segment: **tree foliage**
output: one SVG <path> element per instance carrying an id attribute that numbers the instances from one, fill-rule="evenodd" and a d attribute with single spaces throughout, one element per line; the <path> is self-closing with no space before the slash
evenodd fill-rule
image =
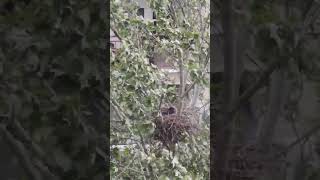
<path id="1" fill-rule="evenodd" d="M 308 93 L 314 90 L 307 89 L 312 85 L 319 83 L 319 54 L 318 50 L 319 44 L 319 3 L 315 1 L 262 1 L 258 0 L 248 1 L 232 1 L 215 2 L 214 7 L 216 11 L 212 13 L 214 18 L 212 33 L 215 41 L 213 42 L 216 54 L 225 49 L 224 54 L 220 56 L 213 56 L 213 62 L 222 61 L 228 61 L 230 53 L 236 52 L 237 64 L 229 66 L 224 62 L 224 87 L 217 89 L 220 95 L 229 90 L 230 86 L 237 87 L 235 91 L 241 91 L 235 98 L 231 95 L 222 97 L 223 107 L 217 103 L 216 108 L 229 114 L 231 118 L 221 118 L 216 115 L 217 121 L 222 123 L 222 130 L 215 123 L 215 133 L 224 139 L 227 132 L 233 133 L 236 137 L 229 141 L 222 140 L 216 145 L 214 157 L 221 158 L 224 152 L 233 151 L 229 148 L 240 142 L 245 147 L 249 141 L 248 137 L 254 139 L 252 143 L 263 144 L 264 148 L 276 141 L 284 143 L 282 137 L 274 136 L 279 133 L 276 125 L 289 129 L 295 134 L 293 138 L 304 137 L 300 134 L 304 131 L 302 127 L 311 128 L 318 125 L 310 118 L 302 115 L 310 104 L 302 104 L 302 96 L 312 96 Z M 215 161 L 217 168 L 226 168 L 222 166 L 232 160 L 228 159 L 234 154 L 230 154 L 223 157 L 219 163 Z M 263 176 L 267 179 L 277 179 L 267 167 L 265 176 L 261 174 L 256 176 Z M 300 161 L 296 161 L 296 170 L 306 178 L 306 171 L 299 167 Z M 253 109 L 260 114 L 250 112 L 250 116 L 243 115 L 246 108 Z M 225 179 L 229 172 L 222 170 L 218 179 Z M 246 134 L 252 130 L 251 137 L 247 136 L 241 140 L 237 135 Z M 314 131 L 314 140 L 307 142 L 312 144 L 319 141 Z M 295 143 L 303 148 L 314 152 L 316 149 L 310 149 L 299 143 Z M 307 153 L 302 152 L 301 159 L 308 164 L 308 160 L 304 159 Z M 231 110 L 225 110 L 233 97 Z M 245 79 L 247 72 L 253 77 L 249 81 Z M 233 46 L 223 46 L 223 44 L 229 44 L 233 40 Z M 302 177 L 293 175 L 292 178 L 301 179 Z M 234 127 L 229 126 L 232 122 L 236 122 Z M 311 117 L 320 118 L 315 113 Z M 287 147 L 291 150 L 299 147 Z M 232 7 L 232 11 L 223 11 L 228 9 Z M 319 107 L 317 103 L 312 107 Z M 238 88 L 238 83 L 243 84 Z M 257 107 L 252 107 L 253 102 Z M 263 98 L 257 101 L 257 97 Z M 317 169 L 317 165 L 311 169 Z M 231 73 L 230 69 L 236 71 Z M 317 97 L 312 95 L 313 99 Z M 318 176 L 313 174 L 314 178 Z"/>
<path id="2" fill-rule="evenodd" d="M 103 179 L 107 173 L 105 169 L 106 153 L 106 121 L 108 109 L 104 98 L 106 89 L 107 68 L 105 54 L 106 5 L 104 1 L 74 1 L 70 0 L 44 1 L 5 1 L 1 1 L 0 30 L 1 35 L 0 62 L 0 107 L 2 135 L 18 157 L 29 179 Z M 16 177 L 21 180 L 27 177 Z"/>
<path id="3" fill-rule="evenodd" d="M 178 61 L 183 58 L 183 67 L 192 77 L 192 82 L 203 86 L 208 83 L 205 74 L 208 63 L 208 14 L 196 17 L 189 16 L 190 12 L 199 13 L 198 8 L 209 8 L 208 2 L 204 1 L 200 5 L 193 1 L 148 1 L 150 6 L 156 13 L 156 27 L 153 22 L 144 20 L 136 14 L 138 8 L 137 4 L 113 0 L 111 4 L 111 28 L 121 37 L 122 47 L 112 56 L 111 65 L 111 93 L 112 117 L 111 139 L 112 151 L 112 178 L 119 179 L 133 178 L 138 179 L 208 179 L 208 156 L 209 152 L 208 133 L 208 126 L 203 125 L 202 132 L 195 137 L 191 136 L 183 142 L 177 143 L 175 153 L 164 149 L 160 143 L 152 139 L 152 134 L 154 130 L 154 113 L 159 111 L 160 104 L 172 101 L 177 96 L 175 89 L 164 83 L 165 74 L 154 65 L 149 63 L 149 59 L 160 53 L 164 53 L 175 67 L 179 68 Z M 199 18 L 203 24 L 199 25 Z M 189 15 L 184 17 L 183 13 Z"/>

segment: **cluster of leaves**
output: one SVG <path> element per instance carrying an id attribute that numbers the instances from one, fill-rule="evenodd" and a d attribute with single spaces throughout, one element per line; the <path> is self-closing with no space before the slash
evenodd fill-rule
<path id="1" fill-rule="evenodd" d="M 207 83 L 207 79 L 202 76 L 201 69 L 205 67 L 205 63 L 208 57 L 208 42 L 203 41 L 204 38 L 208 38 L 208 20 L 203 22 L 203 27 L 189 25 L 196 24 L 197 20 L 193 20 L 187 17 L 182 22 L 181 18 L 175 21 L 167 6 L 171 3 L 167 1 L 149 1 L 150 7 L 156 12 L 156 27 L 152 21 L 145 21 L 140 17 L 136 15 L 138 6 L 132 2 L 125 2 L 113 0 L 111 3 L 111 28 L 118 34 L 121 39 L 121 48 L 116 51 L 111 57 L 111 104 L 114 111 L 112 115 L 111 142 L 112 146 L 111 159 L 111 178 L 120 179 L 132 178 L 137 179 L 208 179 L 209 133 L 208 127 L 204 125 L 202 133 L 176 145 L 176 149 L 175 156 L 161 145 L 150 137 L 154 130 L 153 117 L 155 112 L 159 110 L 159 106 L 161 99 L 164 102 L 176 96 L 175 89 L 161 82 L 166 77 L 158 68 L 149 63 L 149 58 L 154 56 L 154 52 L 164 52 L 176 66 L 179 59 L 185 59 L 183 63 L 184 67 L 193 75 L 193 82 L 199 84 L 203 84 Z M 196 7 L 196 1 L 191 1 L 190 9 Z M 203 30 L 203 34 L 198 34 Z"/>
<path id="2" fill-rule="evenodd" d="M 203 78 L 209 59 L 209 12 L 209 2 L 205 0 L 201 1 L 158 1 L 150 0 L 149 2 L 152 9 L 156 10 L 157 20 L 157 25 L 155 31 L 155 35 L 159 38 L 160 46 L 157 48 L 168 53 L 173 64 L 178 65 L 178 61 L 182 59 L 184 68 L 188 71 L 192 81 L 202 85 L 208 85 L 207 78 Z"/>
<path id="3" fill-rule="evenodd" d="M 126 146 L 122 148 L 118 147 L 113 148 L 112 153 L 112 162 L 114 165 L 111 170 L 112 172 L 112 178 L 117 179 L 134 177 L 138 179 L 144 179 L 146 175 L 146 168 L 143 164 L 147 164 L 151 166 L 154 174 L 154 179 L 164 180 L 175 179 L 183 179 L 187 180 L 196 179 L 209 179 L 209 164 L 208 160 L 209 152 L 209 127 L 200 127 L 204 130 L 195 137 L 189 137 L 183 142 L 176 144 L 176 151 L 174 157 L 172 152 L 162 148 L 161 144 L 157 143 L 147 147 L 147 153 L 140 150 L 137 145 L 135 146 Z"/>
<path id="4" fill-rule="evenodd" d="M 277 3 L 274 1 L 254 1 L 252 7 L 251 14 L 252 12 L 251 26 L 255 36 L 255 49 L 261 61 L 265 62 L 269 62 L 273 59 L 284 59 L 291 60 L 300 67 L 299 68 L 302 72 L 311 76 L 314 75 L 319 67 L 318 63 L 319 55 L 317 52 L 318 42 L 311 34 L 313 33 L 312 26 L 313 22 L 303 13 L 304 9 L 301 7 L 292 6 L 284 7 L 281 3 Z M 265 17 L 267 12 L 272 13 L 274 17 L 270 19 L 260 19 L 258 24 L 256 24 L 256 18 L 263 16 Z M 266 9 L 262 12 L 260 10 L 262 9 Z M 266 10 L 268 9 L 274 9 L 272 10 Z"/>
<path id="5" fill-rule="evenodd" d="M 253 51 L 261 62 L 267 64 L 273 61 L 279 61 L 286 62 L 284 68 L 287 73 L 287 80 L 291 81 L 290 88 L 290 98 L 288 98 L 287 107 L 294 106 L 292 109 L 288 108 L 290 113 L 295 114 L 298 108 L 297 105 L 301 97 L 301 93 L 303 90 L 302 80 L 309 80 L 306 84 L 311 82 L 319 86 L 319 78 L 320 64 L 318 47 L 319 49 L 319 38 L 317 35 L 320 26 L 316 25 L 319 20 L 319 15 L 313 14 L 315 11 L 319 11 L 319 5 L 316 1 L 294 2 L 285 4 L 281 2 L 265 0 L 267 1 L 253 1 L 251 10 L 252 16 L 251 23 L 251 28 L 254 33 L 255 42 Z M 312 167 L 307 170 L 311 179 L 319 177 L 319 173 L 316 173 L 319 167 Z M 311 128 L 314 124 L 307 119 L 295 119 L 300 123 Z M 288 120 L 292 120 L 288 116 Z M 294 103 L 291 101 L 297 101 Z"/>
<path id="6" fill-rule="evenodd" d="M 289 83 L 290 91 L 286 100 L 285 109 L 290 116 L 285 117 L 293 124 L 299 121 L 303 126 L 310 127 L 314 125 L 308 118 L 303 118 L 299 119 L 301 111 L 298 106 L 300 102 L 302 92 L 305 93 L 303 83 L 308 84 L 312 81 L 312 83 L 319 83 L 319 73 L 320 67 L 319 54 L 319 10 L 319 3 L 315 1 L 292 1 L 254 0 L 252 1 L 233 1 L 235 12 L 234 20 L 232 23 L 235 35 L 236 49 L 237 57 L 243 56 L 245 68 L 251 72 L 262 72 L 259 70 L 268 69 L 270 64 L 277 64 L 274 69 L 278 69 L 281 65 L 281 69 L 285 74 L 285 81 Z M 319 178 L 316 172 L 318 167 L 310 168 L 313 178 Z M 213 28 L 213 32 L 218 31 L 220 23 L 216 21 Z M 248 62 L 254 62 L 258 70 L 252 70 Z M 267 101 L 251 98 L 252 102 L 257 103 L 264 103 Z M 251 84 L 255 84 L 256 79 L 252 81 L 247 81 L 250 89 Z M 251 128 L 246 127 L 240 129 L 242 133 Z M 242 40 L 242 36 L 251 40 L 245 41 Z M 265 81 L 269 81 L 270 74 L 268 74 Z M 263 110 L 265 105 L 261 105 L 262 114 L 264 115 Z M 242 82 L 247 80 L 243 80 L 244 74 L 241 74 Z M 246 117 L 245 120 L 239 119 L 244 122 L 250 118 Z M 257 94 L 261 92 L 256 91 L 252 94 Z M 263 76 L 257 76 L 257 80 Z M 260 109 L 260 105 L 254 108 Z M 261 127 L 262 130 L 269 127 Z M 219 88 L 213 87 L 221 92 Z M 249 55 L 253 54 L 254 59 Z M 270 83 L 265 85 L 270 87 Z M 300 127 L 297 127 L 298 131 L 300 131 Z M 212 43 L 216 45 L 217 41 Z M 308 82 L 302 81 L 306 79 Z"/>
<path id="7" fill-rule="evenodd" d="M 111 60 L 111 103 L 116 110 L 121 111 L 117 114 L 123 113 L 125 117 L 131 119 L 125 123 L 130 128 L 132 128 L 132 133 L 127 135 L 139 135 L 146 128 L 152 128 L 152 122 L 150 118 L 151 115 L 159 105 L 161 96 L 166 92 L 159 81 L 162 75 L 155 67 L 150 65 L 148 57 L 148 48 L 145 48 L 148 36 L 141 32 L 142 28 L 148 24 L 134 14 L 126 14 L 118 3 L 114 2 L 111 7 L 113 20 L 111 26 L 117 33 L 120 36 L 122 47 L 116 51 L 116 55 L 112 53 Z M 136 12 L 137 8 L 136 6 L 133 11 L 130 6 L 131 11 Z M 123 117 L 118 117 L 118 119 L 123 120 Z M 149 42 L 151 44 L 150 39 Z"/>
<path id="8" fill-rule="evenodd" d="M 105 169 L 106 129 L 105 121 L 107 117 L 108 109 L 104 99 L 106 88 L 107 69 L 105 57 L 105 41 L 104 37 L 106 24 L 105 19 L 106 15 L 105 2 L 97 1 L 51 0 L 47 1 L 2 1 L 0 6 L 7 7 L 0 15 L 1 26 L 0 31 L 1 36 L 0 61 L 0 111 L 1 117 L 6 117 L 7 121 L 3 121 L 8 132 L 13 134 L 16 139 L 25 145 L 26 158 L 31 158 L 33 163 L 28 166 L 36 166 L 39 159 L 45 164 L 50 172 L 59 179 L 103 179 L 106 173 Z M 45 152 L 45 157 L 39 153 L 32 153 L 33 146 L 41 148 L 37 152 Z M 25 132 L 23 137 L 17 136 L 18 132 Z M 28 137 L 30 141 L 26 143 L 23 139 Z M 46 177 L 41 171 L 42 180 Z M 16 127 L 11 124 L 21 125 Z M 28 179 L 36 179 L 34 176 Z"/>

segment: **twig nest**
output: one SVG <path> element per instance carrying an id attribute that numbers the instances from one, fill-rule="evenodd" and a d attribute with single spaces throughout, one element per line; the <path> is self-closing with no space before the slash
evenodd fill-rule
<path id="1" fill-rule="evenodd" d="M 154 139 L 162 142 L 162 144 L 168 147 L 177 143 L 181 141 L 187 137 L 187 135 L 191 135 L 195 133 L 198 128 L 197 129 L 197 124 L 193 122 L 192 117 L 193 119 L 192 113 L 188 112 L 182 112 L 180 116 L 176 114 L 170 114 L 162 113 L 163 115 L 155 118 L 155 124 Z"/>

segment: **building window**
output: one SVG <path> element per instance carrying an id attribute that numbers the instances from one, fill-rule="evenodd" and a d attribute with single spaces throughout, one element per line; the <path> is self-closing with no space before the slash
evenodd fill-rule
<path id="1" fill-rule="evenodd" d="M 139 16 L 145 17 L 144 16 L 144 8 L 139 8 L 137 14 Z"/>
<path id="2" fill-rule="evenodd" d="M 157 13 L 153 12 L 153 18 L 155 27 L 157 25 L 156 22 L 156 14 Z"/>
<path id="3" fill-rule="evenodd" d="M 156 65 L 154 60 L 151 56 L 149 59 L 149 63 L 155 65 Z"/>

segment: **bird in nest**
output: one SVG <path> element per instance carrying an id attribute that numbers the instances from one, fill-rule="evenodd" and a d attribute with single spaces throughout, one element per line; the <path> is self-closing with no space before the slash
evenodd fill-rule
<path id="1" fill-rule="evenodd" d="M 176 114 L 176 108 L 171 106 L 172 107 L 162 109 L 161 111 L 161 115 L 163 116 L 167 115 Z"/>

